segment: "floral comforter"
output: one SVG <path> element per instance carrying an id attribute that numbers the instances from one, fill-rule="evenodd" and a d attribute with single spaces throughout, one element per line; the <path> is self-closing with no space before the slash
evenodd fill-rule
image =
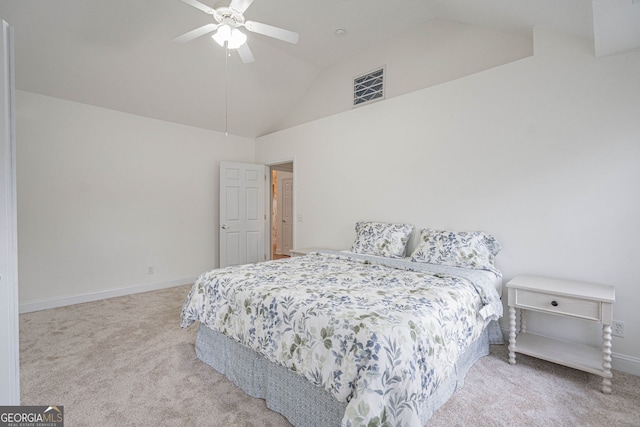
<path id="1" fill-rule="evenodd" d="M 479 336 L 488 322 L 502 316 L 502 304 L 492 283 L 470 269 L 468 277 L 430 271 L 429 265 L 398 260 L 388 265 L 366 257 L 337 253 L 314 253 L 307 256 L 213 270 L 200 276 L 184 302 L 181 315 L 181 327 L 187 327 L 196 321 L 234 338 L 272 361 L 297 372 L 332 393 L 337 400 L 348 402 L 342 426 L 380 425 L 391 426 L 421 426 L 420 404 L 452 373 L 455 362 L 473 340 Z"/>

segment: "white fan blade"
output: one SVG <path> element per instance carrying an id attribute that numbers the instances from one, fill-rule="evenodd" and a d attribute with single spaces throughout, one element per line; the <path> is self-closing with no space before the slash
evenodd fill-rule
<path id="1" fill-rule="evenodd" d="M 214 9 L 213 8 L 203 4 L 196 0 L 182 0 L 183 2 L 196 8 L 206 13 L 213 15 L 214 11 Z"/>
<path id="2" fill-rule="evenodd" d="M 294 44 L 298 41 L 299 37 L 298 33 L 269 25 L 253 21 L 246 21 L 244 25 L 250 31 L 272 37 L 281 40 Z"/>
<path id="3" fill-rule="evenodd" d="M 219 24 L 215 24 L 211 23 L 195 29 L 173 39 L 174 41 L 184 43 L 182 42 L 187 42 L 214 31 L 219 27 Z"/>
<path id="4" fill-rule="evenodd" d="M 252 3 L 255 0 L 232 0 L 229 6 L 229 8 L 241 13 L 241 14 L 245 12 Z"/>
<path id="5" fill-rule="evenodd" d="M 238 53 L 243 63 L 250 63 L 255 61 L 255 59 L 247 43 L 242 44 L 237 50 Z"/>

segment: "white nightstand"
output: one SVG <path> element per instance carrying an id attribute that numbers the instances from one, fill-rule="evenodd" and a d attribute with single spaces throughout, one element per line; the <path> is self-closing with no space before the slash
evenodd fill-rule
<path id="1" fill-rule="evenodd" d="M 611 286 L 530 276 L 518 276 L 507 283 L 510 327 L 509 342 L 509 362 L 515 365 L 515 353 L 518 352 L 598 375 L 603 377 L 602 390 L 605 394 L 611 393 L 611 338 L 612 306 L 615 301 L 615 289 Z M 603 341 L 601 349 L 568 341 L 546 337 L 526 332 L 526 310 L 528 310 L 599 322 L 603 325 Z M 521 310 L 520 332 L 516 338 L 516 308 Z"/>
<path id="2" fill-rule="evenodd" d="M 311 252 L 315 252 L 321 249 L 321 248 L 314 247 L 310 247 L 308 248 L 295 248 L 290 250 L 290 253 L 291 257 L 299 256 L 303 256 L 306 255 Z"/>

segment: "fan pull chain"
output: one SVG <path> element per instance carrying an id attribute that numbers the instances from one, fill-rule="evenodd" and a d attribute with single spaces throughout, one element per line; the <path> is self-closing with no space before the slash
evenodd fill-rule
<path id="1" fill-rule="evenodd" d="M 228 42 L 225 42 L 225 136 L 228 136 L 228 61 L 229 53 Z"/>

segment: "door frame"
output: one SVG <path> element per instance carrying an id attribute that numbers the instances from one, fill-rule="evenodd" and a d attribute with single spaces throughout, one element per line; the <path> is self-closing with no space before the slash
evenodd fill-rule
<path id="1" fill-rule="evenodd" d="M 17 198 L 16 175 L 15 106 L 13 55 L 13 30 L 7 23 L 0 19 L 0 105 L 0 226 L 6 238 L 0 244 L 0 326 L 0 406 L 20 405 L 19 332 L 18 267 L 17 236 Z"/>
<path id="2" fill-rule="evenodd" d="M 293 217 L 292 234 L 292 245 L 294 249 L 296 247 L 297 225 L 297 209 L 296 205 L 297 183 L 297 169 L 295 159 L 295 157 L 267 163 L 265 163 L 268 178 L 266 181 L 265 196 L 265 211 L 269 213 L 268 216 L 267 226 L 265 232 L 265 253 L 269 255 L 268 259 L 272 260 L 274 255 L 273 250 L 272 232 L 273 214 L 273 208 L 272 203 L 273 199 L 272 182 L 272 171 L 277 170 L 277 166 L 291 163 L 293 166 L 292 170 L 293 176 L 293 188 L 292 201 L 293 206 L 292 213 Z"/>

